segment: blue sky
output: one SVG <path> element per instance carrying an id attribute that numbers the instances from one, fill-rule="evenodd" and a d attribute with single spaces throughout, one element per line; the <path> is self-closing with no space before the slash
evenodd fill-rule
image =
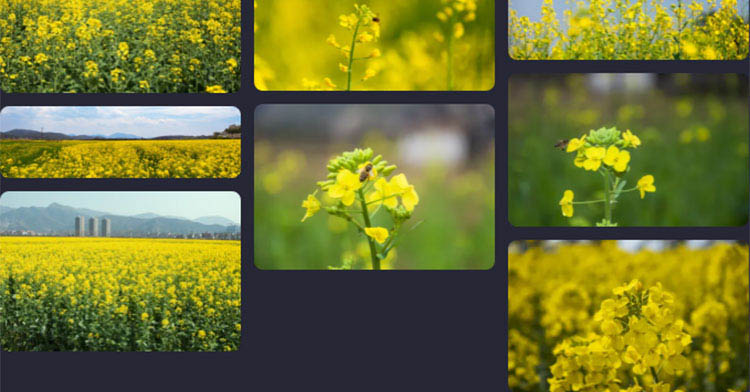
<path id="1" fill-rule="evenodd" d="M 510 0 L 510 8 L 516 10 L 519 16 L 528 16 L 533 21 L 538 21 L 540 17 L 543 0 Z M 558 14 L 558 19 L 562 20 L 562 12 L 567 9 L 574 9 L 576 4 L 579 0 L 554 0 L 555 9 Z M 747 14 L 747 0 L 738 0 L 738 7 L 745 6 L 745 12 L 741 12 L 741 16 Z M 678 0 L 664 0 L 663 3 L 666 7 L 678 3 Z M 683 5 L 688 5 L 693 1 L 691 0 L 683 0 Z M 705 0 L 701 1 L 706 4 Z M 635 4 L 635 0 L 631 1 Z M 650 1 L 644 3 L 650 3 Z"/>
<path id="2" fill-rule="evenodd" d="M 68 134 L 86 135 L 122 133 L 127 133 L 146 138 L 168 135 L 207 135 L 217 131 L 222 131 L 230 124 L 240 124 L 240 111 L 234 107 L 139 107 L 135 106 L 125 107 L 103 106 L 71 107 L 26 107 L 16 106 L 4 108 L 0 114 L 0 131 L 8 131 L 14 129 L 23 129 L 40 130 L 43 126 L 45 132 L 56 132 Z"/>
<path id="3" fill-rule="evenodd" d="M 201 217 L 218 215 L 239 223 L 241 219 L 240 210 L 240 198 L 238 194 L 231 192 L 135 192 L 128 191 L 118 192 L 29 192 L 13 191 L 3 193 L 0 199 L 0 206 L 15 208 L 22 207 L 46 207 L 53 203 L 57 203 L 78 208 L 85 208 L 120 215 L 134 215 L 144 213 L 154 213 L 160 215 L 171 215 L 193 219 Z"/>

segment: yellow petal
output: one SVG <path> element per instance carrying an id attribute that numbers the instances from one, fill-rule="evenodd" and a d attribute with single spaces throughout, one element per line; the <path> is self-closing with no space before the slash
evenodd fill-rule
<path id="1" fill-rule="evenodd" d="M 353 191 L 349 191 L 344 193 L 343 198 L 342 196 L 341 201 L 345 206 L 349 206 L 352 205 L 355 199 L 355 194 Z"/>
<path id="2" fill-rule="evenodd" d="M 405 174 L 401 173 L 392 178 L 391 181 L 391 185 L 394 185 L 397 190 L 400 191 L 404 191 L 404 190 L 408 189 L 409 185 L 407 180 Z"/>
<path id="3" fill-rule="evenodd" d="M 366 235 L 376 240 L 378 243 L 383 244 L 389 235 L 388 230 L 382 227 L 366 227 L 365 230 Z"/>
<path id="4" fill-rule="evenodd" d="M 407 192 L 402 195 L 402 202 L 405 208 L 409 211 L 413 211 L 414 207 L 418 204 L 419 200 L 418 194 L 417 194 L 413 186 L 410 186 L 409 190 L 405 191 Z"/>

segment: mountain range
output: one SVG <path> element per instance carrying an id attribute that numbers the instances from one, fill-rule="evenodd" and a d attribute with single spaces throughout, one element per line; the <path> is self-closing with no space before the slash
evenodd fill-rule
<path id="1" fill-rule="evenodd" d="M 46 234 L 71 234 L 74 230 L 74 224 L 76 216 L 82 216 L 87 220 L 92 217 L 100 219 L 106 218 L 110 219 L 112 235 L 117 236 L 163 233 L 184 234 L 199 233 L 240 232 L 240 226 L 235 222 L 223 217 L 215 216 L 209 216 L 191 220 L 186 218 L 173 216 L 166 216 L 150 213 L 128 216 L 118 215 L 105 212 L 67 206 L 53 203 L 46 207 L 26 207 L 12 208 L 0 206 L 0 231 L 28 230 Z"/>
<path id="2" fill-rule="evenodd" d="M 66 134 L 54 132 L 42 132 L 33 130 L 21 129 L 14 129 L 6 132 L 0 132 L 0 139 L 34 139 L 57 140 L 79 140 L 102 139 L 141 139 L 141 137 L 132 134 L 122 133 L 115 133 L 108 135 L 99 134 L 93 135 L 84 135 Z"/>

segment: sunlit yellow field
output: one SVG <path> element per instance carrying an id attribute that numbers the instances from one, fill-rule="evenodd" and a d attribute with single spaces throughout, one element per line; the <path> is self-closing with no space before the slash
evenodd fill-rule
<path id="1" fill-rule="evenodd" d="M 740 7 L 737 0 L 685 0 L 670 6 L 663 0 L 591 0 L 575 2 L 576 6 L 573 10 L 566 10 L 560 19 L 555 10 L 554 0 L 544 0 L 539 21 L 533 22 L 528 15 L 519 15 L 510 3 L 508 28 L 510 57 L 520 60 L 612 59 L 617 60 L 740 60 L 748 57 L 748 27 L 746 1 Z"/>
<path id="2" fill-rule="evenodd" d="M 239 348 L 241 327 L 241 261 L 240 241 L 43 237 L 0 237 L 0 344 L 4 350 L 126 351 L 231 351 Z"/>
<path id="3" fill-rule="evenodd" d="M 197 140 L 74 141 L 0 140 L 0 172 L 4 177 L 25 178 L 224 178 L 232 178 L 239 175 L 241 159 L 241 143 L 240 139 L 224 140 L 203 139 Z"/>
<path id="4" fill-rule="evenodd" d="M 231 92 L 239 88 L 241 37 L 241 0 L 225 0 L 0 0 L 0 87 L 6 92 Z"/>
<path id="5" fill-rule="evenodd" d="M 631 253 L 620 248 L 615 242 L 562 244 L 516 242 L 510 246 L 508 266 L 508 382 L 513 391 L 622 391 L 631 392 L 746 391 L 748 387 L 748 245 L 716 244 L 708 248 L 692 249 L 680 244 L 660 251 L 642 250 Z"/>

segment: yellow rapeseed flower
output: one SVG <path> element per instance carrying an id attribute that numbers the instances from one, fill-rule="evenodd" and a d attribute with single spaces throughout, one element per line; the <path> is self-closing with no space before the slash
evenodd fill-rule
<path id="1" fill-rule="evenodd" d="M 306 212 L 301 221 L 304 222 L 308 218 L 313 216 L 316 212 L 320 210 L 321 206 L 320 201 L 316 198 L 314 194 L 307 195 L 307 199 L 302 202 L 302 208 L 306 208 Z"/>
<path id="2" fill-rule="evenodd" d="M 583 163 L 583 168 L 588 171 L 596 171 L 601 167 L 602 162 L 606 155 L 606 151 L 604 147 L 590 147 L 585 150 L 585 160 Z"/>
<path id="3" fill-rule="evenodd" d="M 408 211 L 413 211 L 414 207 L 419 203 L 419 197 L 413 185 L 409 184 L 405 175 L 406 174 L 401 173 L 393 177 L 390 181 L 391 186 L 400 194 L 402 204 L 406 209 Z"/>
<path id="4" fill-rule="evenodd" d="M 336 181 L 328 190 L 328 195 L 335 199 L 340 199 L 343 204 L 347 206 L 352 205 L 355 199 L 355 192 L 361 188 L 362 184 L 359 180 L 359 175 L 353 173 L 347 169 L 343 169 L 337 174 Z"/>
<path id="5" fill-rule="evenodd" d="M 207 86 L 206 88 L 206 92 L 209 93 L 227 93 L 227 92 L 222 86 L 218 85 L 214 85 L 212 86 Z"/>
<path id="6" fill-rule="evenodd" d="M 382 227 L 367 227 L 363 230 L 365 230 L 366 235 L 374 239 L 379 243 L 383 244 L 388 237 L 389 233 L 387 229 Z"/>
<path id="7" fill-rule="evenodd" d="M 611 166 L 615 171 L 620 172 L 624 172 L 627 168 L 628 164 L 630 160 L 630 155 L 629 151 L 625 150 L 620 150 L 615 146 L 610 146 L 607 150 L 605 157 L 603 161 L 606 165 Z"/>
<path id="8" fill-rule="evenodd" d="M 576 151 L 585 146 L 585 140 L 586 136 L 585 135 L 580 138 L 574 138 L 569 140 L 568 145 L 566 151 L 568 153 Z"/>
<path id="9" fill-rule="evenodd" d="M 631 147 L 635 148 L 641 145 L 641 143 L 640 139 L 629 130 L 626 130 L 622 135 L 622 139 L 623 139 L 625 143 L 624 147 Z"/>
<path id="10" fill-rule="evenodd" d="M 637 182 L 637 187 L 640 192 L 640 196 L 642 200 L 645 196 L 645 192 L 655 192 L 656 190 L 654 183 L 654 179 L 653 175 L 645 175 Z"/>
<path id="11" fill-rule="evenodd" d="M 561 205 L 562 215 L 566 217 L 572 217 L 574 213 L 573 201 L 574 199 L 574 192 L 571 190 L 565 190 L 563 197 L 559 203 L 560 207 Z"/>

